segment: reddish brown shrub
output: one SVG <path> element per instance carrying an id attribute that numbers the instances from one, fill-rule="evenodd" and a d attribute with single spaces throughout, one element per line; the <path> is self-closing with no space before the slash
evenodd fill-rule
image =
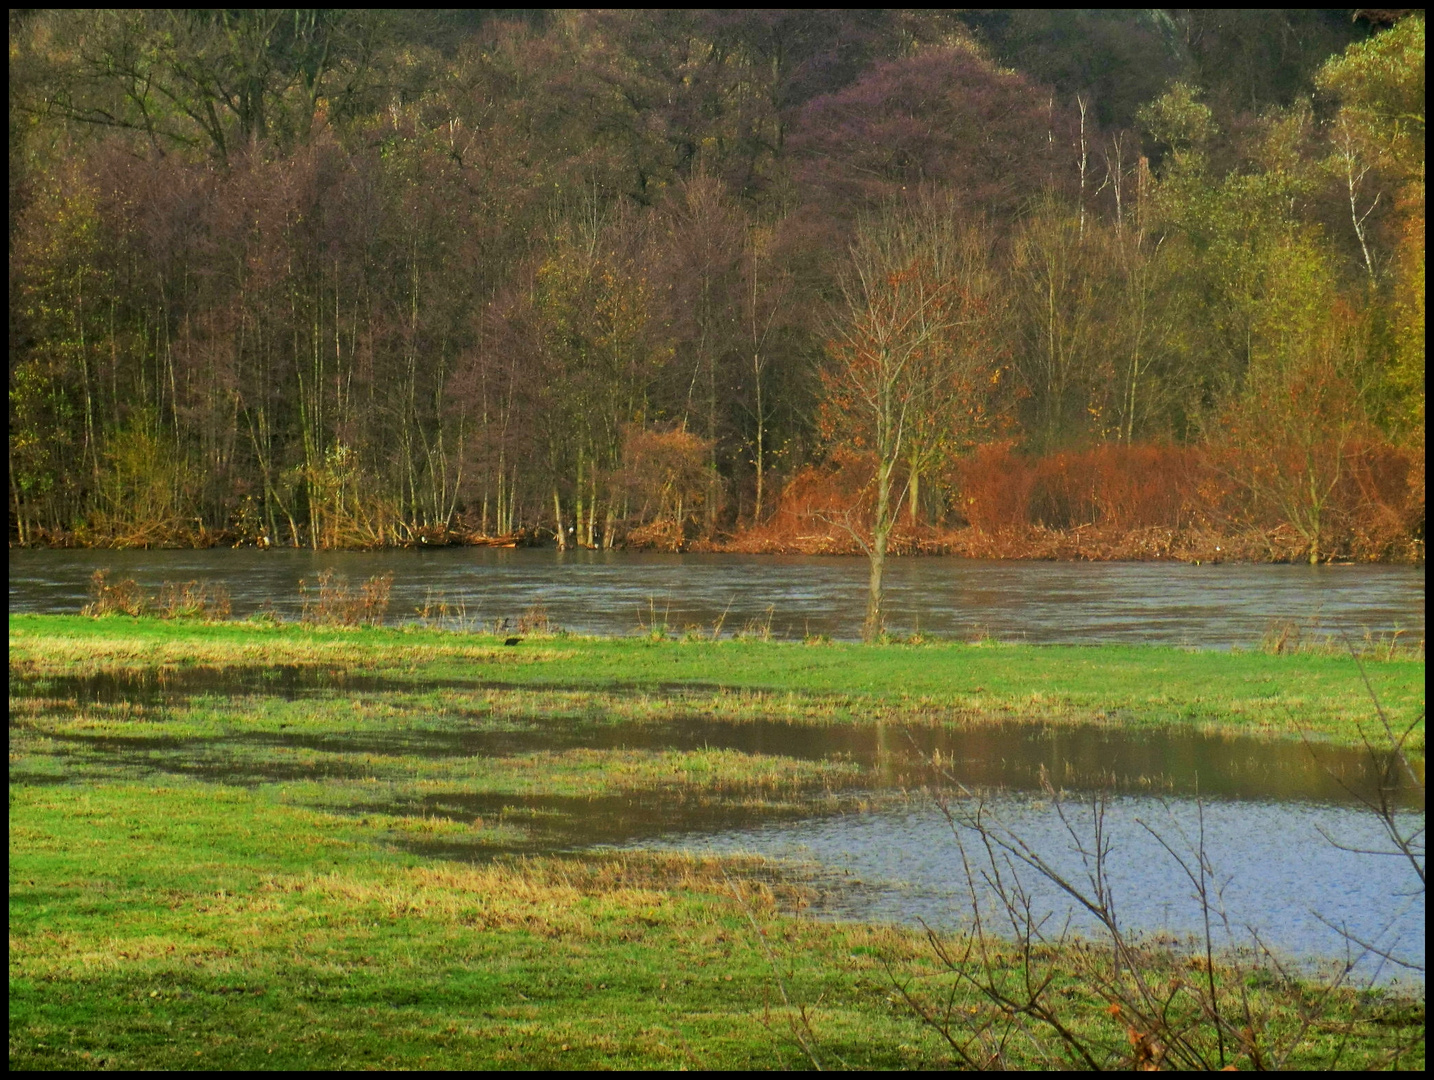
<path id="1" fill-rule="evenodd" d="M 970 525 L 985 532 L 995 533 L 1004 529 L 1023 528 L 1027 525 L 1031 493 L 1035 483 L 1035 472 L 1027 460 L 1012 453 L 1012 443 L 1008 441 L 978 447 L 974 455 L 959 462 L 953 478 L 956 512 Z"/>
<path id="2" fill-rule="evenodd" d="M 1331 530 L 1334 541 L 1354 556 L 1368 558 L 1395 554 L 1403 542 L 1422 539 L 1424 532 L 1423 448 L 1402 448 L 1380 441 L 1369 441 L 1347 450 L 1346 466 L 1331 499 Z"/>
<path id="3" fill-rule="evenodd" d="M 622 467 L 615 478 L 617 485 L 625 491 L 630 508 L 627 541 L 630 546 L 652 546 L 680 550 L 684 543 L 687 526 L 716 487 L 710 465 L 711 443 L 684 429 L 664 430 L 630 425 L 624 431 Z"/>
<path id="4" fill-rule="evenodd" d="M 737 540 L 739 550 L 771 552 L 796 551 L 827 553 L 851 552 L 858 547 L 851 531 L 863 532 L 869 525 L 869 490 L 874 474 L 874 461 L 870 455 L 839 448 L 824 465 L 803 467 L 783 488 L 775 510 L 767 522 L 745 530 Z"/>
<path id="5" fill-rule="evenodd" d="M 961 462 L 956 470 L 957 508 L 968 523 L 987 532 L 1037 525 L 1058 529 L 1090 524 L 1129 529 L 1158 527 L 1176 528 L 1189 524 L 1201 501 L 1200 484 L 1206 469 L 1202 450 L 1161 445 L 1104 445 L 1088 451 L 1060 453 L 1032 461 L 1012 454 L 1009 442 L 980 447 L 974 456 Z"/>
<path id="6" fill-rule="evenodd" d="M 795 534 L 826 532 L 834 521 L 848 521 L 854 525 L 864 522 L 869 515 L 865 497 L 874 473 L 874 462 L 871 455 L 843 449 L 836 452 L 825 465 L 806 467 L 796 474 L 783 490 L 771 525 L 774 529 Z"/>
<path id="7" fill-rule="evenodd" d="M 1106 524 L 1129 529 L 1151 527 L 1179 528 L 1189 524 L 1199 501 L 1199 484 L 1206 469 L 1204 452 L 1197 448 L 1151 444 L 1130 446 L 1107 445 L 1092 452 L 1097 474 L 1097 489 L 1102 520 Z"/>

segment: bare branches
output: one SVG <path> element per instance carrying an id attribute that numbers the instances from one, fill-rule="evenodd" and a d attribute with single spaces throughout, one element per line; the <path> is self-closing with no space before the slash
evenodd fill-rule
<path id="1" fill-rule="evenodd" d="M 982 323 L 988 311 L 985 264 L 979 229 L 958 226 L 950 205 L 931 204 L 912 209 L 899 207 L 863 223 L 851 248 L 849 264 L 839 280 L 840 301 L 832 313 L 823 383 L 822 426 L 829 437 L 871 454 L 876 458 L 869 544 L 846 521 L 846 528 L 870 556 L 871 578 L 864 638 L 873 640 L 882 630 L 882 573 L 888 542 L 903 501 L 915 495 L 921 471 L 933 466 L 942 448 L 969 429 L 963 418 L 979 411 L 984 380 L 975 376 L 988 351 L 972 328 Z M 907 464 L 904 480 L 898 480 L 898 466 Z"/>
<path id="2" fill-rule="evenodd" d="M 1415 966 L 1383 942 L 1385 934 L 1357 936 L 1338 926 L 1346 943 L 1346 960 L 1329 978 L 1313 981 L 1292 970 L 1267 948 L 1254 927 L 1235 927 L 1224 902 L 1225 886 L 1208 851 L 1204 801 L 1197 800 L 1194 832 L 1188 832 L 1172 814 L 1165 824 L 1135 819 L 1187 880 L 1203 923 L 1190 951 L 1132 935 L 1121 919 L 1111 873 L 1117 848 L 1108 816 L 1109 789 L 1072 802 L 1042 776 L 1043 794 L 1078 865 L 1074 875 L 1000 819 L 988 799 L 943 776 L 953 787 L 935 795 L 957 846 L 969 902 L 967 931 L 950 938 L 926 928 L 938 976 L 919 979 L 892 977 L 899 996 L 968 1068 L 1001 1068 L 1038 1061 L 1050 1067 L 1166 1069 L 1280 1068 L 1307 1062 L 1314 1046 L 1326 1068 L 1340 1063 L 1359 1020 L 1334 1020 L 1350 1011 L 1349 978 L 1363 960 L 1378 960 L 1375 977 L 1388 964 Z M 1093 939 L 1073 932 L 1070 914 L 1061 919 L 1049 903 L 1050 886 L 1095 924 Z M 1254 948 L 1254 962 L 1226 949 L 1243 928 Z M 1389 855 L 1413 844 L 1413 829 L 1403 828 Z M 1391 1061 L 1410 1050 L 1407 1038 L 1390 1042 Z"/>

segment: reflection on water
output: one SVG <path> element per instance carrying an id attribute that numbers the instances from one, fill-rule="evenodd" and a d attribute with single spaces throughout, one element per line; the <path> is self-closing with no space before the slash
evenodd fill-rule
<path id="1" fill-rule="evenodd" d="M 391 616 L 410 619 L 426 600 L 441 597 L 470 623 L 513 620 L 540 603 L 557 624 L 579 633 L 626 634 L 655 621 L 671 629 L 760 626 L 785 639 L 821 634 L 850 639 L 858 637 L 865 607 L 867 563 L 855 558 L 470 549 L 323 553 L 290 550 L 126 551 L 10 551 L 9 598 L 11 611 L 76 612 L 86 602 L 89 574 L 101 567 L 135 579 L 151 594 L 166 580 L 222 581 L 232 593 L 235 615 L 248 615 L 268 605 L 286 617 L 300 612 L 298 581 L 330 568 L 353 579 L 392 572 Z M 887 566 L 887 617 L 893 632 L 1067 643 L 1132 642 L 1219 647 L 1256 644 L 1273 620 L 1287 620 L 1329 631 L 1423 634 L 1424 576 L 1422 568 L 1397 566 L 1190 565 L 1167 563 L 1058 563 L 916 558 L 892 560 Z"/>
<path id="2" fill-rule="evenodd" d="M 1341 850 L 1327 836 L 1352 849 L 1388 849 L 1388 841 L 1373 816 L 1346 807 L 1216 800 L 1203 805 L 1204 840 L 1229 926 L 1218 929 L 1218 945 L 1251 946 L 1250 927 L 1277 956 L 1343 959 L 1347 942 L 1335 926 L 1377 947 L 1423 964 L 1425 944 L 1425 894 L 1406 860 Z M 964 827 L 955 835 L 944 814 L 927 798 L 909 805 L 794 822 L 771 822 L 739 829 L 706 829 L 673 833 L 640 846 L 814 861 L 837 872 L 818 909 L 831 917 L 957 928 L 969 920 L 972 898 L 962 866 L 962 845 L 978 871 L 987 866 L 978 835 Z M 1148 827 L 1192 863 L 1201 830 L 1201 809 L 1193 800 L 1121 796 L 1108 802 L 1104 824 L 1112 844 L 1105 872 L 1122 925 L 1138 934 L 1198 935 L 1204 923 L 1193 886 Z M 1008 833 L 1018 837 L 1060 874 L 1090 894 L 1089 866 L 1048 798 L 1007 792 L 991 797 L 987 809 Z M 1090 934 L 1099 929 L 1092 917 L 1047 879 L 1023 867 L 1015 873 L 1032 897 L 1035 916 L 1050 916 L 1046 929 L 1054 935 L 1069 917 L 1071 928 Z M 1074 800 L 1065 806 L 1083 848 L 1094 851 L 1091 806 Z M 985 910 L 992 911 L 995 896 L 978 874 L 976 894 Z M 1373 975 L 1378 965 L 1367 956 L 1356 970 Z"/>
<path id="3" fill-rule="evenodd" d="M 1236 798 L 1352 803 L 1375 797 L 1383 768 L 1366 750 L 1167 729 L 1144 732 L 1118 728 L 1062 727 L 1017 722 L 958 728 L 899 724 L 816 726 L 761 720 L 733 722 L 697 712 L 712 687 L 627 690 L 671 702 L 672 714 L 660 722 L 639 723 L 601 716 L 600 703 L 585 697 L 586 719 L 555 722 L 545 714 L 506 713 L 501 723 L 475 721 L 471 710 L 436 729 L 333 733 L 257 732 L 205 741 L 78 734 L 49 736 L 90 752 L 125 756 L 126 762 L 235 783 L 263 783 L 300 778 L 302 767 L 288 760 L 278 765 L 259 754 L 263 747 L 316 750 L 335 755 L 495 756 L 576 749 L 691 750 L 706 748 L 810 760 L 838 759 L 862 766 L 862 785 L 887 789 L 918 788 L 933 782 L 1038 791 L 1044 774 L 1057 788 Z M 449 708 L 463 711 L 469 695 L 505 684 L 484 680 L 414 683 L 316 666 L 144 670 L 34 679 L 11 677 L 11 698 L 42 698 L 55 712 L 110 703 L 174 708 L 196 695 L 261 695 L 293 700 L 335 696 L 403 695 L 446 688 L 454 693 Z M 630 836 L 670 828 L 657 807 L 651 815 L 627 814 Z M 1394 772 L 1393 796 L 1401 805 L 1422 805 L 1422 789 L 1413 789 L 1402 772 Z M 349 775 L 342 761 L 331 761 L 327 775 Z M 1421 785 L 1426 764 L 1420 759 L 1411 764 Z M 353 767 L 362 776 L 367 766 L 357 759 Z"/>

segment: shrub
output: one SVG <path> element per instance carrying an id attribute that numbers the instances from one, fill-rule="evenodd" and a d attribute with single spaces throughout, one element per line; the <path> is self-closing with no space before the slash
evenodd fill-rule
<path id="1" fill-rule="evenodd" d="M 635 546 L 653 546 L 680 550 L 685 541 L 687 527 L 698 511 L 707 510 L 706 501 L 716 490 L 716 476 L 710 466 L 712 443 L 684 429 L 665 431 L 632 425 L 625 429 L 622 453 L 622 468 L 616 478 L 632 510 L 628 544 Z"/>
<path id="2" fill-rule="evenodd" d="M 97 569 L 91 576 L 89 593 L 92 600 L 82 608 L 82 614 L 94 616 L 117 615 L 139 616 L 144 614 L 148 606 L 147 599 L 133 578 L 125 578 L 111 584 L 108 569 Z"/>
<path id="3" fill-rule="evenodd" d="M 972 526 L 990 533 L 1036 525 L 1060 529 L 1089 524 L 1128 529 L 1155 527 L 1178 528 L 1191 522 L 1201 503 L 1200 485 L 1207 468 L 1203 450 L 1155 444 L 1134 445 L 1106 444 L 1087 451 L 1059 453 L 1035 460 L 1015 455 L 1010 441 L 980 447 L 974 455 L 958 463 L 953 480 L 959 513 Z"/>
<path id="4" fill-rule="evenodd" d="M 330 569 L 324 569 L 317 578 L 317 595 L 304 578 L 299 582 L 303 608 L 300 621 L 308 625 L 352 626 L 364 624 L 381 625 L 389 603 L 392 580 L 392 573 L 370 577 L 355 591 L 350 589 L 347 580 Z"/>

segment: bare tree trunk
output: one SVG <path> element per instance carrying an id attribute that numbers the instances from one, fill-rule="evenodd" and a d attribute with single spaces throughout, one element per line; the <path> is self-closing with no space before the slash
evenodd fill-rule
<path id="1" fill-rule="evenodd" d="M 16 479 L 13 457 L 13 441 L 9 453 L 9 462 L 10 484 L 16 510 L 18 541 L 23 548 L 28 543 L 25 513 L 19 485 Z"/>
<path id="2" fill-rule="evenodd" d="M 874 542 L 869 557 L 870 566 L 869 575 L 869 593 L 865 621 L 863 629 L 863 641 L 870 642 L 877 640 L 881 635 L 884 619 L 883 606 L 884 602 L 883 578 L 885 554 L 885 537 L 879 544 Z"/>
<path id="3" fill-rule="evenodd" d="M 508 488 L 508 494 L 506 516 L 506 528 L 502 530 L 504 534 L 510 534 L 515 530 L 516 507 L 516 495 L 518 475 L 517 467 L 514 466 Z"/>
<path id="4" fill-rule="evenodd" d="M 890 485 L 891 469 L 883 462 L 878 465 L 878 484 L 871 546 L 869 550 L 869 591 L 866 615 L 863 631 L 863 641 L 872 642 L 879 638 L 884 630 L 884 588 L 883 583 L 884 565 L 891 528 Z"/>
<path id="5" fill-rule="evenodd" d="M 566 538 L 561 510 L 559 491 L 554 486 L 553 493 L 553 502 L 555 517 L 557 547 L 561 551 L 566 551 Z"/>
<path id="6" fill-rule="evenodd" d="M 762 366 L 759 352 L 753 352 L 753 368 L 756 406 L 755 415 L 756 422 L 755 457 L 756 480 L 755 501 L 753 524 L 760 525 L 763 512 L 764 477 L 764 444 L 765 428 L 763 408 Z"/>
<path id="7" fill-rule="evenodd" d="M 596 548 L 596 527 L 598 504 L 597 471 L 595 466 L 590 470 L 589 483 L 589 509 L 586 530 L 586 546 L 591 549 Z"/>
<path id="8" fill-rule="evenodd" d="M 583 543 L 584 508 L 583 489 L 583 455 L 579 450 L 574 489 L 574 544 L 580 547 Z"/>
<path id="9" fill-rule="evenodd" d="M 919 524 L 919 499 L 920 481 L 919 458 L 914 454 L 911 463 L 909 479 L 909 512 L 910 522 L 913 528 Z"/>

